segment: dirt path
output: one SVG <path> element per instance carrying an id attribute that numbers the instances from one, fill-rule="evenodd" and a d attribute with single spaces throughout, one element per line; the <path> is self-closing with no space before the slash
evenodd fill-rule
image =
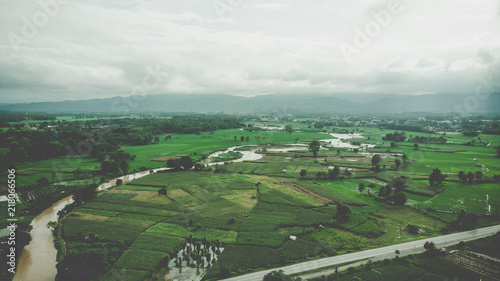
<path id="1" fill-rule="evenodd" d="M 108 192 L 113 193 L 125 193 L 142 194 L 154 194 L 158 192 L 154 191 L 150 191 L 132 190 L 126 190 L 112 189 L 112 190 Z"/>
<path id="2" fill-rule="evenodd" d="M 335 202 L 328 198 L 324 197 L 305 188 L 299 185 L 292 183 L 283 183 L 283 184 L 292 188 L 297 191 L 307 195 L 308 196 L 316 200 L 325 204 L 336 204 Z"/>

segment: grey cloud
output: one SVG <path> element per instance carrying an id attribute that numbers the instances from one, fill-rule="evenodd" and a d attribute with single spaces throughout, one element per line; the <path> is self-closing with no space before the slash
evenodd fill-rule
<path id="1" fill-rule="evenodd" d="M 16 98 L 44 100 L 106 97 L 129 94 L 133 86 L 139 84 L 147 73 L 146 68 L 161 64 L 169 69 L 170 77 L 150 93 L 228 93 L 240 95 L 256 95 L 270 93 L 286 93 L 383 92 L 387 93 L 456 92 L 462 93 L 473 87 L 477 75 L 498 64 L 500 43 L 486 35 L 500 34 L 500 26 L 498 17 L 481 21 L 460 20 L 464 14 L 483 15 L 485 10 L 465 5 L 453 5 L 453 1 L 444 1 L 427 15 L 428 6 L 419 3 L 405 6 L 405 12 L 395 18 L 388 27 L 348 63 L 338 46 L 342 41 L 352 44 L 356 28 L 363 28 L 372 11 L 377 11 L 386 7 L 387 1 L 375 1 L 367 0 L 354 4 L 350 1 L 318 1 L 313 3 L 300 1 L 265 1 L 244 3 L 224 19 L 219 19 L 209 3 L 192 0 L 170 2 L 133 0 L 119 1 L 89 0 L 73 1 L 63 7 L 34 37 L 21 45 L 17 54 L 13 52 L 7 33 L 21 34 L 24 17 L 30 19 L 40 8 L 35 2 L 2 1 L 0 14 L 0 73 L 0 98 L 2 102 L 12 100 L 12 93 L 16 93 Z M 483 33 L 486 39 L 472 40 Z"/>

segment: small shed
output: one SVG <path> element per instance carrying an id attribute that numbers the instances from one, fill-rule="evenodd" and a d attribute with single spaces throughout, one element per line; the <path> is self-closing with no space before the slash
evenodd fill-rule
<path id="1" fill-rule="evenodd" d="M 295 240 L 293 241 L 297 240 L 297 237 L 292 235 L 288 238 L 291 240 Z"/>

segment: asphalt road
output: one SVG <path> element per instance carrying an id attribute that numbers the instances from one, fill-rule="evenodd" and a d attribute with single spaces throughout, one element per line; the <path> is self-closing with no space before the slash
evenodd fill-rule
<path id="1" fill-rule="evenodd" d="M 347 254 L 315 260 L 277 268 L 256 272 L 244 275 L 226 279 L 223 281 L 261 281 L 265 275 L 272 271 L 281 269 L 289 275 L 336 265 L 348 262 L 353 262 L 365 259 L 369 259 L 373 261 L 389 258 L 394 258 L 396 249 L 400 251 L 400 256 L 422 253 L 425 252 L 423 245 L 428 241 L 434 242 L 437 248 L 448 247 L 457 244 L 461 241 L 469 241 L 490 236 L 500 231 L 500 225 L 489 227 L 474 230 L 425 239 L 384 247 Z"/>

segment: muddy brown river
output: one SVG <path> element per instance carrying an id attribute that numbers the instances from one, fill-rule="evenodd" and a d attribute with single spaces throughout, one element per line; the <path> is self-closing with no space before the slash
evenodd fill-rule
<path id="1" fill-rule="evenodd" d="M 46 225 L 48 222 L 57 220 L 57 212 L 64 208 L 68 204 L 72 202 L 72 196 L 68 196 L 44 211 L 35 218 L 31 223 L 33 227 L 31 233 L 32 239 L 28 245 L 23 250 L 21 254 L 15 275 L 13 279 L 15 281 L 53 281 L 57 273 L 56 266 L 56 258 L 57 252 L 53 244 L 54 238 L 50 230 Z"/>

